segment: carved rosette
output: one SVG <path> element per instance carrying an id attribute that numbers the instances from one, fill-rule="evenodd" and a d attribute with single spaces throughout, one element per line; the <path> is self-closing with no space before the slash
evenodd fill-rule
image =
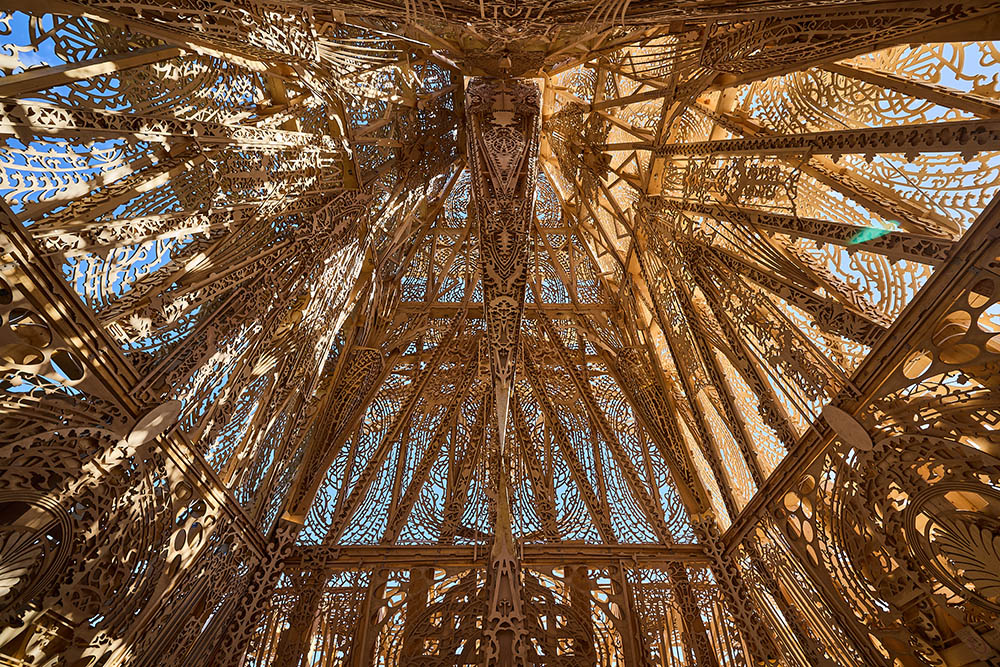
<path id="1" fill-rule="evenodd" d="M 784 527 L 811 565 L 827 569 L 839 594 L 851 602 L 851 609 L 888 650 L 938 660 L 933 645 L 939 643 L 927 619 L 946 610 L 962 610 L 971 616 L 1000 610 L 1000 523 L 996 518 L 1000 504 L 1000 465 L 989 455 L 954 440 L 917 434 L 894 436 L 874 441 L 848 436 L 844 431 L 836 458 L 830 457 L 816 474 L 836 482 L 826 486 L 808 473 L 783 500 Z"/>
<path id="2" fill-rule="evenodd" d="M 501 442 L 505 439 L 508 407 L 515 369 L 519 333 L 524 306 L 527 275 L 528 235 L 533 212 L 541 122 L 539 88 L 534 82 L 521 80 L 475 78 L 470 81 L 467 90 L 468 151 L 472 181 L 473 208 L 478 222 L 484 308 L 490 362 Z"/>

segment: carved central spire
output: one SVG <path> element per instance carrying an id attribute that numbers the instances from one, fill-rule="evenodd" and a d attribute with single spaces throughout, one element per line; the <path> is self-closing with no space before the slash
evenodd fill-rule
<path id="1" fill-rule="evenodd" d="M 510 398 L 515 372 L 517 348 L 524 306 L 527 275 L 528 235 L 534 207 L 534 195 L 541 124 L 541 96 L 537 84 L 529 80 L 472 78 L 467 87 L 468 156 L 472 175 L 473 209 L 478 221 L 480 259 L 485 321 L 501 451 L 505 442 Z"/>

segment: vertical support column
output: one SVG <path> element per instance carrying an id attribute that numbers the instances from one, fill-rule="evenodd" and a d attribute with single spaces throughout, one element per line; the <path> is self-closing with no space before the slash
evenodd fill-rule
<path id="1" fill-rule="evenodd" d="M 271 598 L 273 592 L 282 572 L 282 566 L 290 551 L 297 533 L 297 528 L 286 522 L 280 522 L 264 556 L 254 570 L 247 587 L 238 601 L 233 616 L 217 649 L 211 663 L 220 667 L 242 667 L 246 662 L 246 652 L 250 645 L 250 638 Z"/>
<path id="2" fill-rule="evenodd" d="M 473 207 L 478 223 L 485 323 L 499 437 L 496 514 L 493 546 L 489 559 L 490 602 L 485 621 L 486 665 L 501 667 L 527 666 L 527 636 L 521 594 L 520 567 L 513 538 L 507 488 L 506 434 L 528 272 L 528 234 L 532 220 L 540 135 L 541 95 L 537 84 L 525 80 L 473 78 L 466 89 L 466 112 Z"/>
<path id="3" fill-rule="evenodd" d="M 300 663 L 303 655 L 307 652 L 317 611 L 323 594 L 326 578 L 322 572 L 313 571 L 300 574 L 294 578 L 295 588 L 301 593 L 291 612 L 289 627 L 282 633 L 273 667 L 297 667 Z"/>
<path id="4" fill-rule="evenodd" d="M 502 449 L 499 459 L 498 489 L 494 541 L 490 556 L 488 582 L 491 588 L 491 594 L 484 634 L 486 645 L 486 667 L 528 667 L 527 656 L 528 635 L 525 626 L 525 615 L 523 610 L 520 565 L 512 535 L 510 509 L 507 490 L 508 472 Z"/>
<path id="5" fill-rule="evenodd" d="M 508 408 L 514 377 L 519 336 L 524 307 L 527 276 L 528 234 L 533 214 L 541 123 L 541 95 L 537 85 L 529 80 L 473 78 L 466 89 L 466 109 L 473 206 L 478 221 L 485 321 L 501 448 L 506 438 Z"/>
<path id="6" fill-rule="evenodd" d="M 669 574 L 674 593 L 677 599 L 682 619 L 685 643 L 687 647 L 694 655 L 696 663 L 699 667 L 719 667 L 719 662 L 708 638 L 708 630 L 705 625 L 691 586 L 687 571 L 683 563 L 679 562 L 668 562 L 666 568 Z"/>
<path id="7" fill-rule="evenodd" d="M 593 631 L 593 613 L 591 607 L 591 582 L 588 576 L 588 568 L 584 565 L 580 566 L 566 566 L 565 570 L 570 589 L 570 599 L 572 608 L 579 616 L 587 621 L 585 628 L 587 645 L 575 647 L 576 654 L 580 656 L 580 661 L 585 664 L 596 664 L 596 650 Z"/>
<path id="8" fill-rule="evenodd" d="M 434 576 L 434 568 L 421 567 L 411 569 L 409 585 L 405 605 L 405 624 L 401 657 L 401 664 L 412 664 L 423 652 L 422 638 L 416 634 L 416 625 L 415 621 L 419 619 L 427 606 L 428 592 Z"/>
<path id="9" fill-rule="evenodd" d="M 640 667 L 649 667 L 651 663 L 643 645 L 643 637 L 635 611 L 635 602 L 631 584 L 628 579 L 628 572 L 624 562 L 619 561 L 616 574 L 613 581 L 619 597 L 619 607 L 621 611 L 623 626 L 627 631 L 622 635 L 625 664 Z"/>
<path id="10" fill-rule="evenodd" d="M 385 574 L 379 570 L 375 570 L 372 574 L 362 613 L 358 616 L 357 628 L 347 662 L 352 667 L 370 667 L 374 662 L 374 656 L 375 646 L 381 627 L 375 615 L 381 604 L 387 583 Z"/>

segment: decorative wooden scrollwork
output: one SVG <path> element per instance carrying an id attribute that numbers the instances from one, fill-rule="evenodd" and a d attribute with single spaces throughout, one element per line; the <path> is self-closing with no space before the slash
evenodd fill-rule
<path id="1" fill-rule="evenodd" d="M 1000 97 L 995 0 L 880 2 L 785 0 L 471 3 L 464 0 L 278 4 L 271 0 L 61 0 L 0 11 L 0 665 L 23 667 L 526 665 L 976 667 L 1000 663 Z"/>
<path id="2" fill-rule="evenodd" d="M 479 250 L 482 275 L 484 314 L 501 447 L 507 430 L 510 396 L 513 387 L 528 271 L 528 236 L 534 209 L 534 196 L 541 117 L 540 110 L 540 92 L 534 83 L 514 80 L 473 79 L 466 88 L 470 161 L 472 168 L 472 200 L 479 228 Z"/>

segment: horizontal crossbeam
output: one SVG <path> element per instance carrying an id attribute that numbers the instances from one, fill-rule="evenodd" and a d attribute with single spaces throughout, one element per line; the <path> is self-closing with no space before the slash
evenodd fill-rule
<path id="1" fill-rule="evenodd" d="M 297 547 L 286 562 L 288 570 L 319 568 L 330 571 L 378 568 L 457 567 L 474 567 L 482 565 L 489 551 L 484 546 L 429 544 L 425 545 L 353 545 L 334 547 L 308 545 Z M 708 559 L 700 545 L 675 545 L 669 546 L 646 544 L 598 545 L 585 543 L 560 542 L 555 544 L 524 543 L 521 561 L 524 566 L 563 566 L 568 564 L 601 567 L 617 564 L 624 561 L 647 567 L 662 566 L 665 562 L 707 563 Z"/>

